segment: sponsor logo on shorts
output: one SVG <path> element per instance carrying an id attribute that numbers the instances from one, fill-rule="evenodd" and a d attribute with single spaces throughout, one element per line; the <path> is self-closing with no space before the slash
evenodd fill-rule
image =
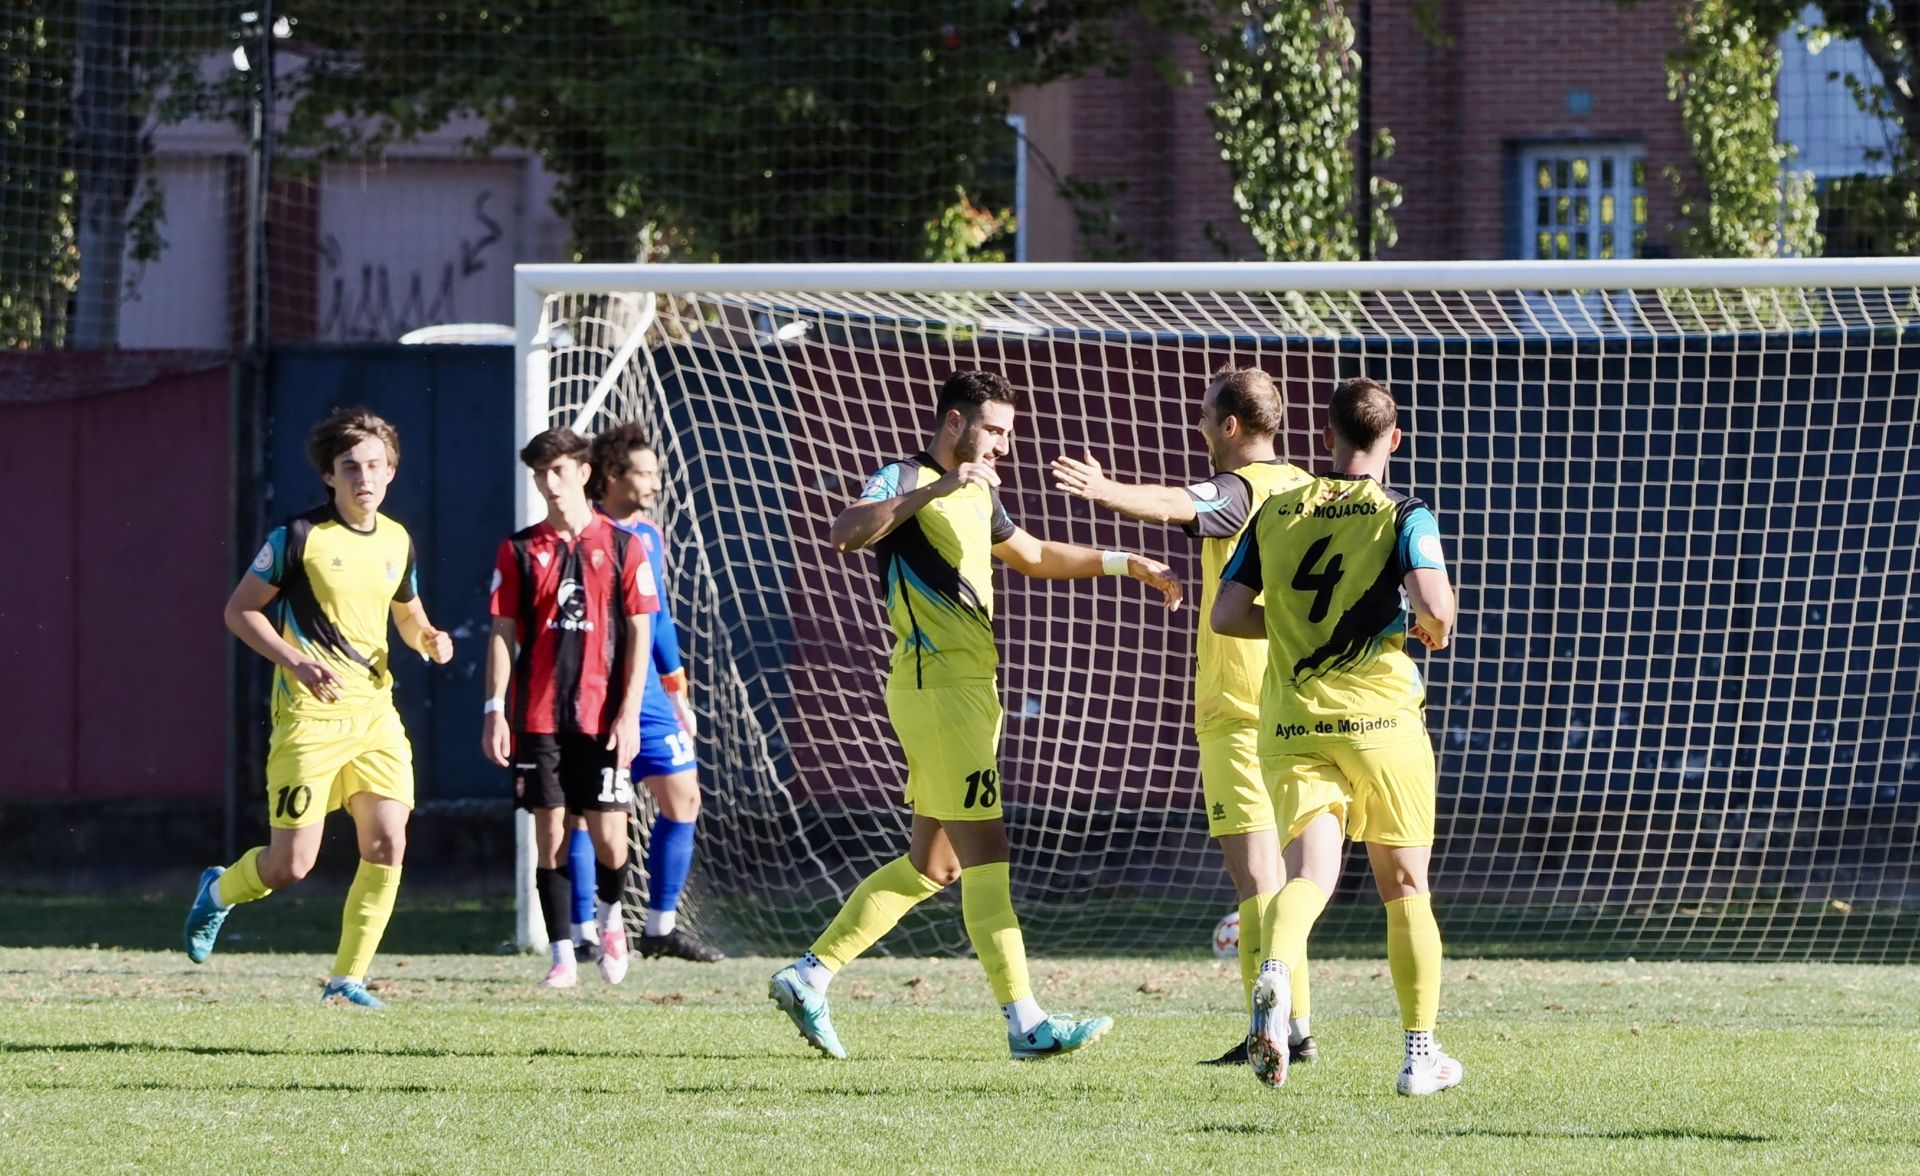
<path id="1" fill-rule="evenodd" d="M 1274 734 L 1277 738 L 1290 739 L 1302 737 L 1309 734 L 1322 735 L 1359 735 L 1377 731 L 1398 729 L 1399 717 L 1395 717 L 1327 720 L 1317 721 L 1311 725 L 1283 723 L 1276 726 Z"/>

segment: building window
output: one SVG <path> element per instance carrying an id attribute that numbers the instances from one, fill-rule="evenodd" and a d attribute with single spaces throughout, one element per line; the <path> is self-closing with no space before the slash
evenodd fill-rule
<path id="1" fill-rule="evenodd" d="M 1530 146 L 1520 154 L 1520 253 L 1529 259 L 1604 259 L 1641 256 L 1645 245 L 1647 220 L 1646 163 L 1643 149 L 1637 146 L 1560 143 Z"/>

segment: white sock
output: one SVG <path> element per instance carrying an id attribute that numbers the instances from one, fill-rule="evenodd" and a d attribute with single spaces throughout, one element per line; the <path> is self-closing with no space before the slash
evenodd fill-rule
<path id="1" fill-rule="evenodd" d="M 596 921 L 590 920 L 576 926 L 574 937 L 576 943 L 583 942 L 594 943 L 600 939 L 599 925 Z"/>
<path id="2" fill-rule="evenodd" d="M 1289 1044 L 1297 1044 L 1311 1035 L 1310 1024 L 1310 1017 L 1299 1017 L 1289 1019 Z"/>
<path id="3" fill-rule="evenodd" d="M 336 987 L 348 982 L 353 982 L 357 983 L 361 982 L 361 978 L 357 977 L 352 977 L 337 975 L 329 976 L 329 987 Z"/>
<path id="4" fill-rule="evenodd" d="M 835 973 L 823 963 L 811 952 L 807 952 L 793 965 L 802 981 L 815 990 L 824 993 L 831 981 Z"/>
<path id="5" fill-rule="evenodd" d="M 622 912 L 621 903 L 618 899 L 612 902 L 598 901 L 597 909 L 599 926 L 611 929 L 618 926 Z"/>
<path id="6" fill-rule="evenodd" d="M 1046 1014 L 1031 995 L 1001 1006 L 1008 1024 L 1010 1035 L 1025 1035 L 1046 1019 Z"/>
<path id="7" fill-rule="evenodd" d="M 1406 1030 L 1406 1055 L 1409 1060 L 1428 1061 L 1438 1052 L 1431 1030 L 1424 1031 Z"/>
<path id="8" fill-rule="evenodd" d="M 670 934 L 677 924 L 677 910 L 659 911 L 645 907 L 643 933 L 647 937 L 661 937 Z"/>
<path id="9" fill-rule="evenodd" d="M 574 945 L 572 939 L 550 942 L 551 963 L 556 966 L 563 964 L 571 965 L 574 961 Z"/>

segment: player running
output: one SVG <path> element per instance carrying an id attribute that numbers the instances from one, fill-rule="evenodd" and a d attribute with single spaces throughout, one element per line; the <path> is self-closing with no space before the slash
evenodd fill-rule
<path id="1" fill-rule="evenodd" d="M 313 427 L 306 454 L 329 491 L 329 502 L 275 527 L 226 604 L 225 623 L 245 644 L 276 665 L 271 689 L 273 722 L 266 768 L 269 844 L 251 849 L 232 865 L 204 870 L 182 931 L 186 953 L 195 964 L 206 960 L 232 907 L 259 899 L 306 878 L 317 858 L 327 813 L 344 807 L 354 820 L 361 860 L 345 901 L 338 951 L 321 999 L 327 1002 L 375 1009 L 385 1005 L 364 983 L 392 911 L 402 871 L 407 823 L 414 801 L 411 746 L 393 702 L 387 633 L 389 618 L 407 646 L 440 665 L 452 659 L 452 639 L 431 624 L 418 595 L 414 548 L 405 528 L 379 511 L 400 462 L 399 438 L 393 426 L 364 408 L 337 409 Z"/>
<path id="2" fill-rule="evenodd" d="M 1215 473 L 1205 481 L 1185 487 L 1125 484 L 1108 477 L 1094 457 L 1056 459 L 1051 466 L 1058 489 L 1138 521 L 1176 525 L 1201 541 L 1202 587 L 1195 687 L 1195 725 L 1209 835 L 1217 840 L 1239 903 L 1240 933 L 1238 953 L 1244 1005 L 1249 1010 L 1259 964 L 1262 920 L 1297 861 L 1285 862 L 1258 756 L 1259 685 L 1267 664 L 1266 641 L 1218 636 L 1205 621 L 1216 596 L 1220 575 L 1247 523 L 1271 494 L 1308 483 L 1310 475 L 1276 455 L 1276 437 L 1284 425 L 1285 405 L 1280 391 L 1268 373 L 1252 367 L 1218 371 L 1204 388 L 1198 427 Z M 1291 1060 L 1310 1063 L 1319 1056 L 1311 1033 L 1308 976 L 1304 961 L 1294 975 L 1296 998 L 1288 1029 Z M 1209 1064 L 1246 1064 L 1249 1048 L 1244 1038 Z"/>
<path id="3" fill-rule="evenodd" d="M 1347 836 L 1364 843 L 1387 915 L 1389 963 L 1405 1029 L 1406 1057 L 1396 1083 L 1400 1094 L 1426 1095 L 1460 1083 L 1464 1069 L 1433 1041 L 1441 975 L 1441 941 L 1432 912 L 1427 873 L 1435 830 L 1436 764 L 1424 722 L 1424 685 L 1405 644 L 1410 634 L 1434 651 L 1446 647 L 1456 617 L 1435 516 L 1426 504 L 1384 486 L 1389 456 L 1402 442 L 1395 401 L 1385 386 L 1361 376 L 1338 383 L 1330 400 L 1325 440 L 1333 455 L 1332 472 L 1270 498 L 1255 516 L 1226 569 L 1209 621 L 1222 636 L 1268 639 L 1269 659 L 1261 694 L 1260 757 L 1284 843 L 1298 847 L 1299 866 L 1262 925 L 1262 962 L 1254 989 L 1249 1041 L 1253 1073 L 1265 1085 L 1284 1084 L 1290 1059 L 1279 1029 L 1288 1018 L 1309 934 L 1337 881 Z"/>
<path id="4" fill-rule="evenodd" d="M 1107 1016 L 1079 1020 L 1047 1014 L 1032 995 L 1020 926 L 1013 908 L 997 749 L 1003 720 L 997 689 L 998 652 L 992 629 L 991 557 L 1026 575 L 1054 580 L 1128 574 L 1161 591 L 1170 610 L 1178 607 L 1182 592 L 1167 566 L 1133 553 L 1097 550 L 1041 540 L 1018 528 L 999 501 L 996 462 L 1010 452 L 1016 414 L 1014 389 L 1002 376 L 984 371 L 958 371 L 947 377 L 938 395 L 935 432 L 926 450 L 882 467 L 832 525 L 829 541 L 841 552 L 875 548 L 885 601 L 896 639 L 886 697 L 889 717 L 908 760 L 905 798 L 914 811 L 908 852 L 865 878 L 808 952 L 770 979 L 770 994 L 813 1046 L 827 1056 L 846 1057 L 829 1019 L 826 991 L 835 974 L 894 926 L 910 909 L 958 879 L 966 931 L 1005 1015 L 1010 1053 L 1016 1061 L 1069 1052 L 1091 1044 L 1112 1026 Z"/>
<path id="5" fill-rule="evenodd" d="M 624 889 L 632 795 L 628 769 L 638 749 L 638 729 L 651 641 L 650 617 L 659 610 L 652 572 L 640 543 L 590 506 L 585 489 L 591 473 L 588 442 L 570 429 L 557 428 L 536 435 L 519 454 L 547 506 L 547 519 L 510 536 L 499 547 L 493 584 L 482 737 L 483 754 L 495 764 L 513 768 L 516 801 L 534 815 L 537 886 L 552 956 L 543 987 L 568 989 L 577 985 L 577 966 L 569 930 L 570 880 L 561 867 L 568 815 L 584 815 L 595 852 L 601 975 L 612 985 L 623 981 L 631 960 L 620 905 Z"/>

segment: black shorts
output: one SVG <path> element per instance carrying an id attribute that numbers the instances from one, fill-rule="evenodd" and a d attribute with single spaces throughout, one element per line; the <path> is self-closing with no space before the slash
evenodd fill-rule
<path id="1" fill-rule="evenodd" d="M 517 736 L 513 760 L 513 775 L 516 806 L 523 809 L 564 808 L 570 812 L 609 811 L 633 812 L 633 793 L 628 767 L 618 764 L 615 751 L 605 748 L 606 738 L 574 734 L 524 734 Z"/>

